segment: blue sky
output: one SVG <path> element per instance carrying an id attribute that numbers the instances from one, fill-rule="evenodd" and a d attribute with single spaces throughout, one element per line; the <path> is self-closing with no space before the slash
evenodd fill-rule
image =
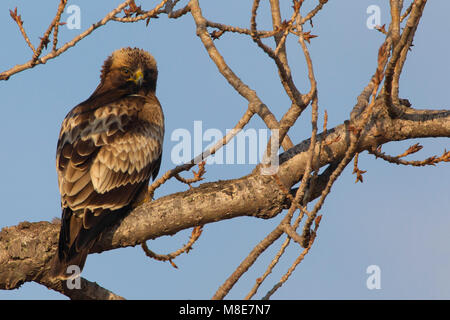
<path id="1" fill-rule="evenodd" d="M 55 149 L 61 122 L 69 110 L 90 95 L 99 82 L 99 70 L 104 60 L 112 51 L 125 46 L 140 47 L 152 53 L 158 62 L 159 72 L 157 94 L 166 115 L 166 134 L 161 174 L 174 167 L 169 154 L 177 142 L 170 140 L 171 132 L 180 128 L 193 132 L 194 121 L 202 121 L 203 129 L 214 128 L 223 131 L 233 127 L 246 109 L 246 101 L 235 92 L 218 72 L 195 33 L 195 26 L 190 15 L 173 21 L 163 15 L 145 27 L 145 22 L 126 24 L 112 22 L 101 28 L 56 59 L 13 76 L 0 84 L 2 123 L 0 127 L 0 166 L 3 170 L 0 185 L 1 214 L 0 227 L 15 225 L 22 221 L 50 220 L 61 215 L 55 167 Z M 450 172 L 447 164 L 421 168 L 404 167 L 388 164 L 364 152 L 359 159 L 359 168 L 366 171 L 363 184 L 355 184 L 350 165 L 335 184 L 321 212 L 323 217 L 314 246 L 289 280 L 272 298 L 279 299 L 450 299 L 450 209 Z M 115 250 L 89 256 L 82 276 L 126 298 L 141 299 L 209 299 L 248 253 L 281 220 L 282 214 L 269 221 L 247 217 L 206 225 L 202 235 L 192 251 L 177 258 L 178 269 L 146 257 L 140 247 Z M 388 22 L 387 0 L 330 1 L 314 20 L 312 34 L 319 35 L 309 45 L 318 83 L 320 114 L 327 109 L 330 128 L 347 119 L 359 93 L 368 82 L 376 67 L 377 50 L 383 40 L 381 33 L 366 28 L 367 6 L 378 5 L 381 10 L 381 25 Z M 448 109 L 448 97 L 450 44 L 445 40 L 450 31 L 447 21 L 450 3 L 446 1 L 429 1 L 401 78 L 400 95 L 417 108 Z M 248 36 L 226 34 L 215 42 L 230 67 L 252 88 L 279 119 L 290 104 L 279 82 L 275 66 Z M 32 41 L 36 45 L 53 17 L 58 1 L 32 2 L 5 0 L 0 3 L 1 42 L 0 71 L 29 60 L 32 54 L 8 12 L 16 6 Z M 225 1 L 201 1 L 205 17 L 210 20 L 245 27 L 249 26 L 251 1 L 229 0 Z M 81 30 L 60 27 L 60 44 L 70 40 L 115 7 L 120 1 L 95 1 L 80 0 L 68 2 L 81 8 Z M 390 143 L 382 147 L 389 154 L 398 154 L 419 141 L 425 148 L 410 159 L 423 159 L 449 148 L 449 139 L 439 138 Z M 226 298 L 240 299 L 245 296 L 281 245 L 279 240 L 257 262 Z M 26 283 L 18 290 L 0 292 L 0 299 L 66 299 L 36 283 Z M 309 89 L 303 54 L 292 37 L 287 43 L 295 82 L 303 93 Z M 255 165 L 225 164 L 207 166 L 206 181 L 235 178 L 249 173 Z M 299 254 L 299 248 L 293 244 L 255 298 L 265 294 L 280 278 Z M 187 241 L 190 229 L 176 235 L 147 242 L 150 248 L 162 254 L 174 251 Z M 310 136 L 310 114 L 306 111 L 290 134 L 295 144 Z M 375 264 L 381 269 L 381 290 L 368 290 L 366 268 Z M 177 181 L 170 181 L 156 192 L 156 197 L 187 189 Z M 257 26 L 269 28 L 271 24 L 267 1 L 262 1 Z M 247 128 L 264 128 L 262 121 L 255 116 Z M 289 19 L 291 1 L 283 1 L 284 18 Z M 318 1 L 305 1 L 305 11 Z M 154 6 L 157 1 L 147 1 L 143 8 Z M 62 22 L 70 16 L 64 13 Z"/>

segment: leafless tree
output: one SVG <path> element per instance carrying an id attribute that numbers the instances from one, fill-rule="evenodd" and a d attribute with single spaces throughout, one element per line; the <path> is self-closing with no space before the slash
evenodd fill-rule
<path id="1" fill-rule="evenodd" d="M 292 0 L 292 15 L 284 21 L 281 15 L 279 0 L 269 0 L 273 29 L 261 31 L 256 24 L 260 0 L 253 0 L 249 28 L 232 26 L 208 20 L 203 14 L 198 0 L 191 0 L 184 4 L 178 0 L 164 0 L 151 10 L 144 10 L 132 0 L 125 1 L 76 37 L 62 46 L 58 46 L 58 28 L 67 0 L 61 0 L 54 18 L 36 48 L 29 38 L 16 8 L 11 14 L 33 54 L 30 60 L 0 73 L 0 80 L 6 80 L 18 73 L 58 57 L 99 28 L 111 22 L 134 23 L 143 20 L 148 24 L 153 18 L 165 15 L 172 20 L 188 14 L 196 24 L 196 32 L 218 71 L 248 104 L 233 130 L 214 146 L 188 163 L 175 167 L 164 174 L 149 187 L 150 194 L 172 177 L 189 185 L 202 179 L 205 164 L 200 162 L 229 142 L 239 129 L 244 128 L 255 115 L 260 117 L 269 129 L 278 131 L 278 141 L 269 141 L 268 152 L 272 145 L 281 145 L 284 151 L 279 157 L 279 169 L 275 174 L 265 175 L 260 172 L 267 164 L 260 164 L 249 174 L 241 178 L 202 184 L 187 191 L 168 195 L 146 203 L 133 210 L 120 224 L 114 226 L 97 242 L 92 251 L 97 253 L 118 248 L 140 244 L 148 256 L 161 260 L 171 261 L 179 254 L 187 251 L 200 235 L 202 225 L 241 216 L 250 216 L 267 219 L 283 214 L 281 222 L 261 240 L 214 294 L 213 299 L 223 299 L 263 252 L 284 234 L 285 240 L 261 276 L 257 279 L 245 298 L 251 299 L 274 268 L 289 245 L 301 247 L 298 257 L 289 269 L 263 298 L 268 298 L 285 283 L 314 244 L 321 218 L 320 211 L 333 185 L 343 171 L 352 161 L 357 180 L 362 181 L 363 171 L 358 168 L 358 154 L 366 151 L 387 162 L 409 166 L 435 165 L 450 160 L 450 151 L 421 161 L 407 161 L 405 157 L 422 149 L 417 144 L 395 157 L 380 151 L 384 143 L 417 138 L 450 136 L 450 110 L 422 110 L 414 108 L 408 100 L 399 97 L 399 80 L 427 1 L 423 0 L 408 1 L 390 0 L 391 21 L 388 26 L 377 27 L 384 38 L 378 52 L 377 66 L 361 93 L 348 119 L 334 128 L 327 128 L 327 116 L 325 111 L 322 132 L 318 129 L 319 105 L 313 62 L 307 46 L 314 37 L 312 19 L 326 9 L 327 0 L 310 0 L 316 7 L 307 13 L 301 5 L 308 0 Z M 69 290 L 63 282 L 48 278 L 49 263 L 56 250 L 60 222 L 26 222 L 2 229 L 0 233 L 0 289 L 14 289 L 29 281 L 34 281 L 74 299 L 121 299 L 123 298 L 82 277 L 82 290 Z M 291 102 L 281 119 L 277 119 L 255 90 L 241 80 L 236 71 L 232 70 L 214 43 L 225 33 L 237 33 L 255 43 L 277 67 L 279 79 Z M 309 92 L 300 92 L 294 81 L 287 58 L 286 41 L 287 37 L 296 37 L 308 68 Z M 188 244 L 176 252 L 165 255 L 155 254 L 145 244 L 146 240 L 176 233 L 187 228 L 195 228 Z M 294 143 L 289 137 L 289 131 L 303 113 L 308 108 L 312 115 L 311 139 Z M 180 174 L 193 168 L 198 164 L 199 168 L 192 178 L 183 178 Z M 314 205 L 307 205 L 316 199 Z"/>

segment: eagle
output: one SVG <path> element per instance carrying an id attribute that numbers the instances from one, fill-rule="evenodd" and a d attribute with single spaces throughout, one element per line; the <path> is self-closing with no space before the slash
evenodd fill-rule
<path id="1" fill-rule="evenodd" d="M 82 271 L 89 251 L 104 231 L 119 221 L 134 207 L 148 199 L 147 192 L 150 179 L 155 179 L 160 169 L 164 134 L 164 115 L 160 104 L 155 94 L 158 72 L 156 62 L 152 55 L 142 49 L 129 47 L 114 51 L 105 61 L 101 70 L 100 83 L 88 99 L 74 107 L 67 115 L 62 123 L 56 150 L 56 164 L 62 211 L 61 225 L 57 252 L 52 262 L 51 275 L 60 278 L 67 278 L 67 268 L 72 265 L 78 266 Z"/>

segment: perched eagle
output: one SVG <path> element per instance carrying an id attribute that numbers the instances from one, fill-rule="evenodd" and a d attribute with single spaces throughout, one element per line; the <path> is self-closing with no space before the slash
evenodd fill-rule
<path id="1" fill-rule="evenodd" d="M 149 180 L 156 177 L 160 169 L 164 131 L 164 115 L 155 93 L 158 72 L 155 59 L 143 49 L 123 48 L 113 52 L 104 62 L 101 72 L 101 82 L 89 98 L 72 109 L 63 120 L 57 145 L 56 162 L 59 188 L 61 195 L 62 215 L 58 251 L 53 261 L 52 272 L 53 276 L 62 278 L 66 277 L 67 266 L 76 265 L 82 270 L 89 251 L 104 230 L 124 217 L 132 207 L 146 199 Z"/>

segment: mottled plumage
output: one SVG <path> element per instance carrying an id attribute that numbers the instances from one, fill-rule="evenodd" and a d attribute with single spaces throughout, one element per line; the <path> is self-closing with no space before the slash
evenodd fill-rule
<path id="1" fill-rule="evenodd" d="M 57 146 L 56 161 L 59 189 L 61 194 L 62 216 L 58 252 L 55 258 L 52 271 L 55 276 L 64 277 L 68 265 L 77 265 L 82 269 L 90 249 L 105 229 L 121 219 L 129 211 L 132 206 L 145 198 L 150 178 L 155 178 L 160 168 L 164 130 L 164 116 L 159 102 L 155 95 L 157 76 L 156 62 L 151 55 L 140 49 L 125 48 L 115 51 L 104 63 L 101 73 L 101 83 L 89 98 L 72 109 L 63 121 Z"/>

